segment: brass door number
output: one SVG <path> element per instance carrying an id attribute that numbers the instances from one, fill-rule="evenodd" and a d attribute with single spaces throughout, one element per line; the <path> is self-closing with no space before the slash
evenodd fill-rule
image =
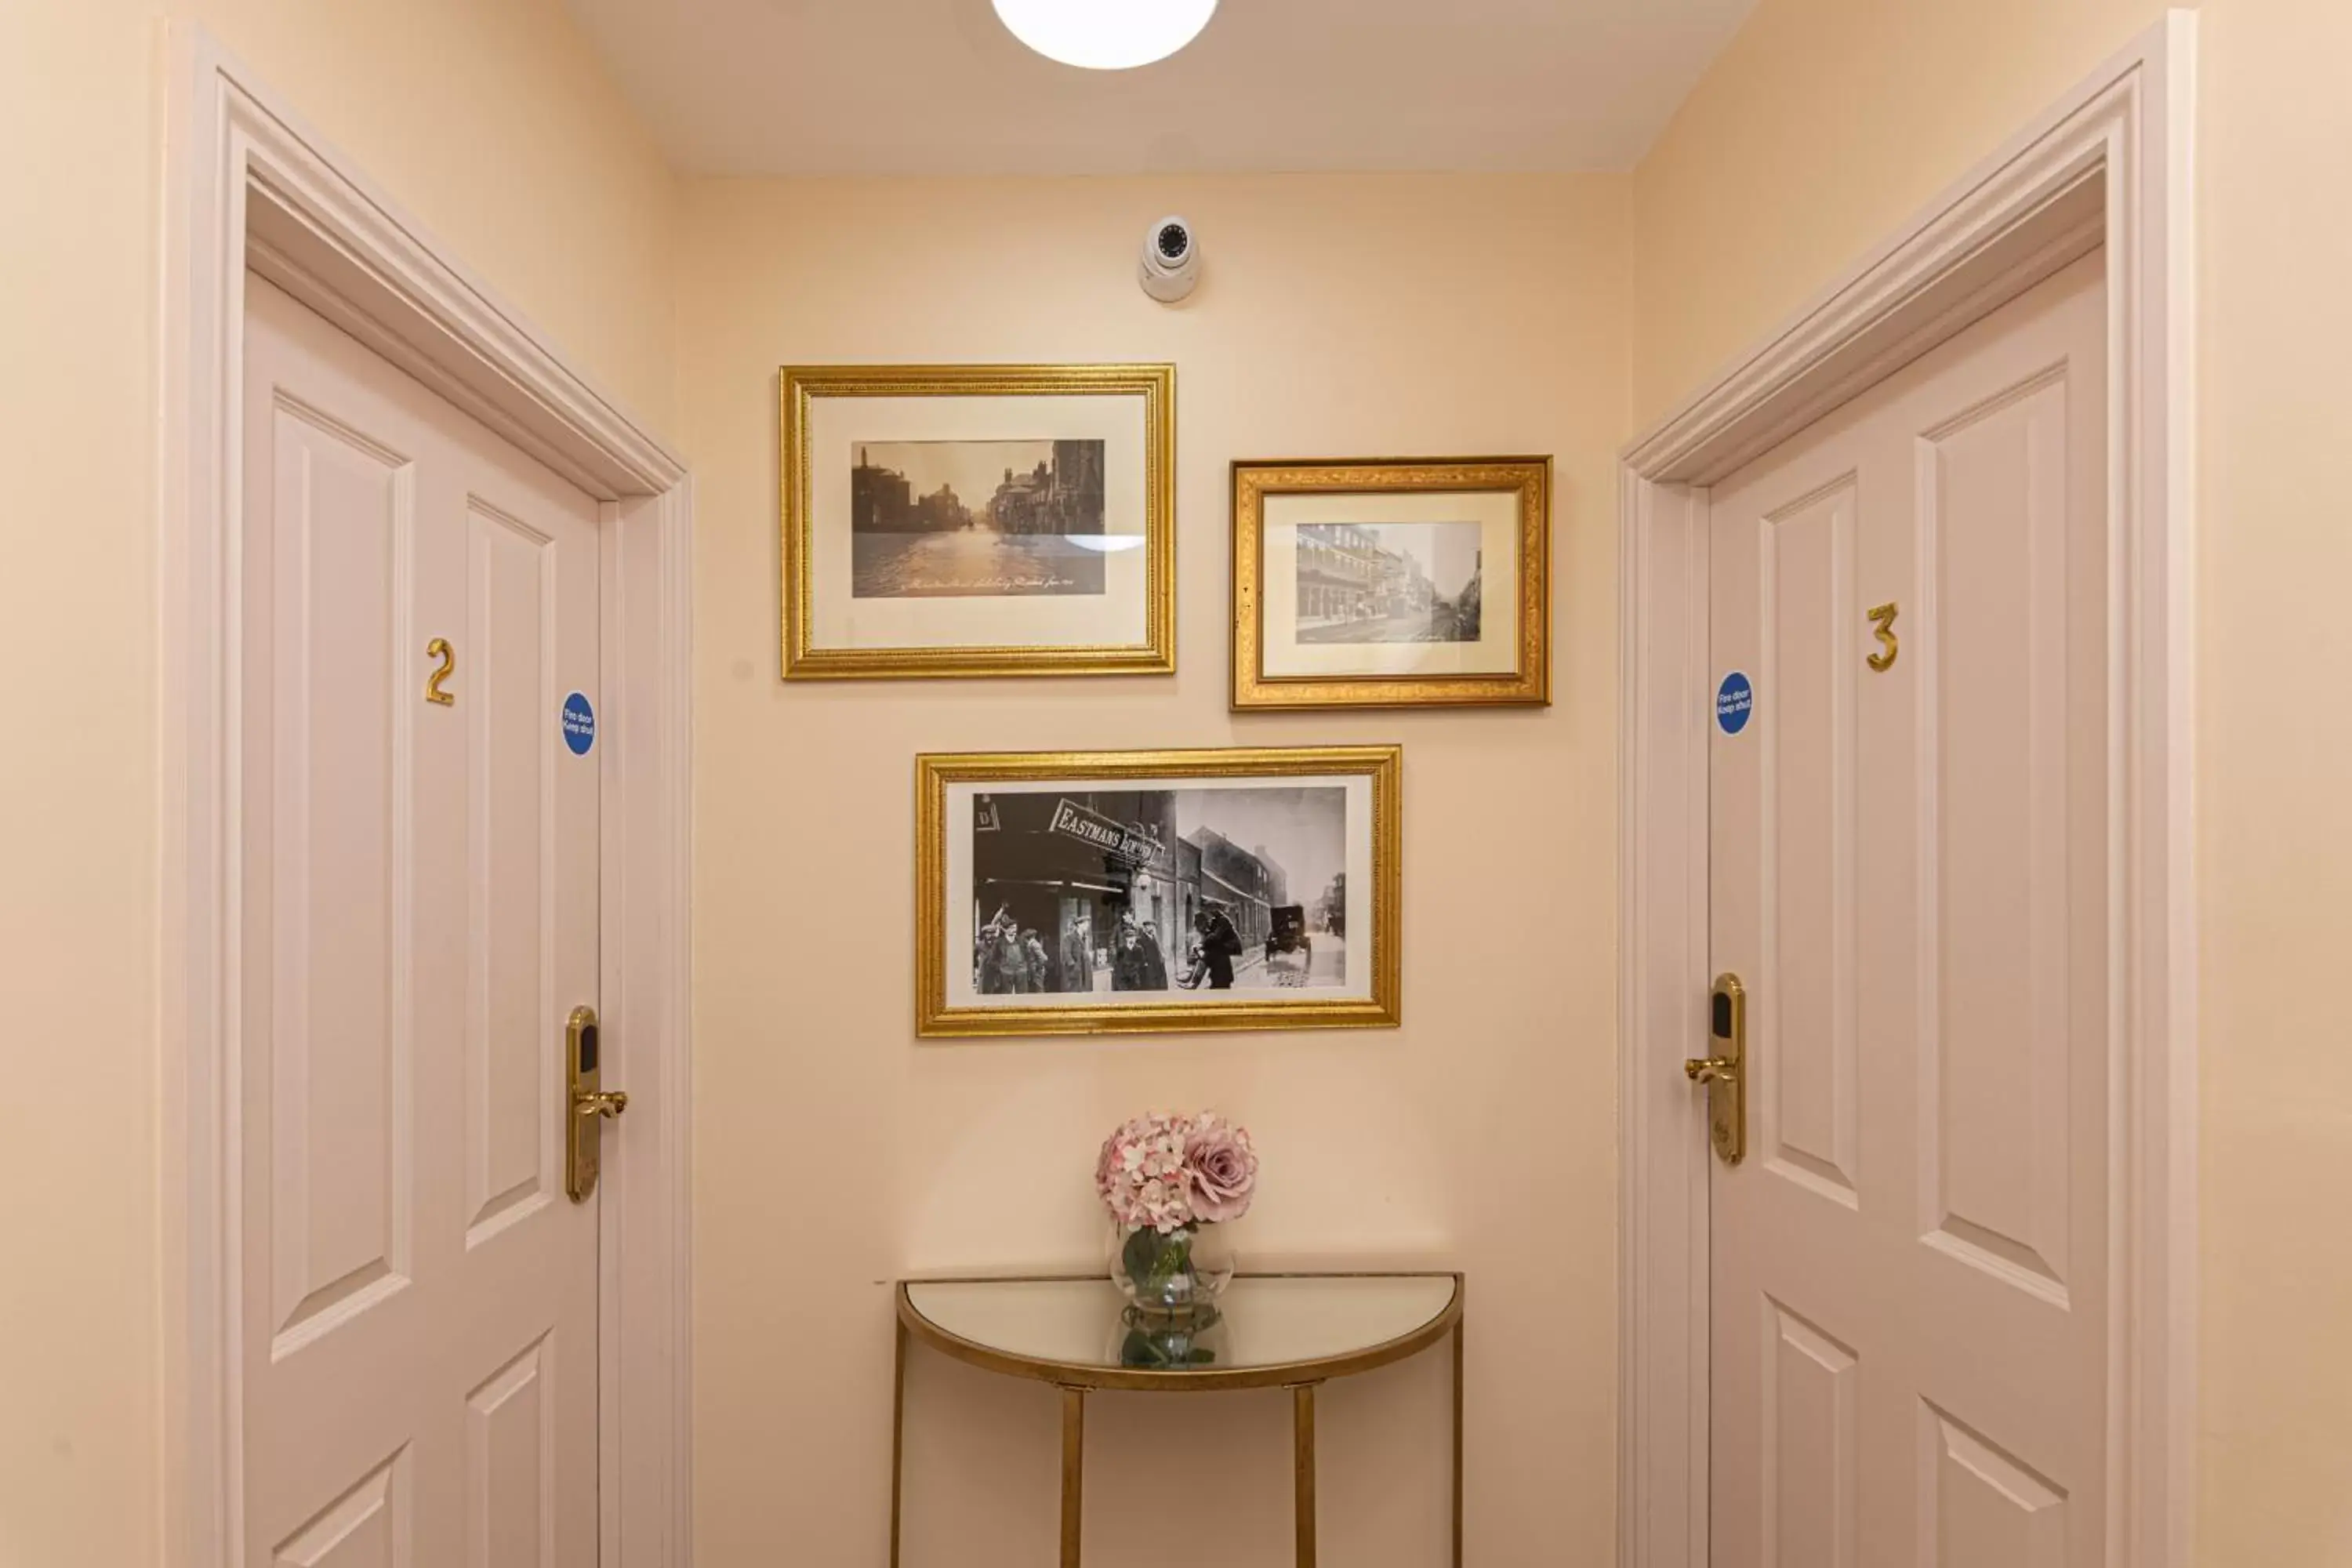
<path id="1" fill-rule="evenodd" d="M 1868 618 L 1874 623 L 1874 636 L 1881 645 L 1881 651 L 1868 656 L 1866 662 L 1874 671 L 1884 672 L 1895 664 L 1900 649 L 1899 641 L 1893 628 L 1899 614 L 1898 605 L 1892 601 L 1867 611 Z"/>
<path id="2" fill-rule="evenodd" d="M 425 698 L 430 702 L 440 705 L 455 705 L 456 693 L 443 689 L 443 683 L 455 673 L 456 658 L 452 645 L 446 638 L 435 637 L 427 644 L 426 656 L 441 662 L 429 675 L 425 689 Z"/>

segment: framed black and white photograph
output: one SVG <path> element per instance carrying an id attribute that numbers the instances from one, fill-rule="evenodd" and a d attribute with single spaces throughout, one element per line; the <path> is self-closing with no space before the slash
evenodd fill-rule
<path id="1" fill-rule="evenodd" d="M 781 373 L 783 668 L 787 679 L 982 675 L 1164 673 L 1173 668 L 1173 370 L 1167 365 L 787 367 Z"/>
<path id="2" fill-rule="evenodd" d="M 1539 704 L 1549 701 L 1549 458 L 1500 458 L 1362 462 L 1236 463 L 1234 469 L 1233 705 L 1235 709 Z"/>
<path id="3" fill-rule="evenodd" d="M 1397 1023 L 1400 750 L 1392 746 L 1267 751 L 975 754 L 919 758 L 919 1032 L 928 1036 L 1381 1026 Z"/>

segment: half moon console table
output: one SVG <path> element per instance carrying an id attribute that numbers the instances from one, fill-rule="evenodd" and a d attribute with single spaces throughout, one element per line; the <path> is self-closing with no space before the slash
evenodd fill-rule
<path id="1" fill-rule="evenodd" d="M 1296 1562 L 1302 1568 L 1316 1564 L 1316 1389 L 1328 1380 L 1361 1373 L 1409 1358 L 1451 1337 L 1453 1351 L 1453 1563 L 1460 1568 L 1462 1547 L 1464 1279 L 1449 1274 L 1242 1275 L 1232 1280 L 1211 1316 L 1183 1325 L 1139 1317 L 1107 1278 L 902 1281 L 898 1287 L 890 1563 L 898 1565 L 907 1352 L 911 1340 L 986 1371 L 1050 1384 L 1061 1390 L 1062 1423 L 1060 1565 L 1080 1568 L 1086 1397 L 1093 1390 L 1190 1394 L 1282 1387 L 1293 1394 Z"/>

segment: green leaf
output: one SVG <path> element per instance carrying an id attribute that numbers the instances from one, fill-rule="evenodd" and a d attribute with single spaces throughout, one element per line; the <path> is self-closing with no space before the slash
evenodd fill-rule
<path id="1" fill-rule="evenodd" d="M 1154 1285 L 1161 1285 L 1190 1271 L 1192 1235 L 1187 1230 L 1180 1229 L 1166 1237 L 1154 1279 Z"/>
<path id="2" fill-rule="evenodd" d="M 1129 1278 L 1140 1285 L 1150 1280 L 1162 1249 L 1160 1239 L 1155 1231 L 1147 1226 L 1139 1228 L 1129 1234 L 1122 1248 L 1122 1266 Z"/>

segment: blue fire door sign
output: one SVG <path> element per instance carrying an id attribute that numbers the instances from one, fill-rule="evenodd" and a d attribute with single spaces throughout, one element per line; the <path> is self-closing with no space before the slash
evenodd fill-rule
<path id="1" fill-rule="evenodd" d="M 1754 694 L 1750 680 L 1742 672 L 1733 671 L 1725 677 L 1717 693 L 1716 707 L 1717 722 L 1727 735 L 1737 735 L 1747 726 L 1753 712 Z"/>
<path id="2" fill-rule="evenodd" d="M 575 690 L 565 699 L 562 711 L 562 731 L 564 742 L 574 755 L 584 756 L 591 751 L 595 742 L 596 721 L 593 707 L 585 695 Z"/>

